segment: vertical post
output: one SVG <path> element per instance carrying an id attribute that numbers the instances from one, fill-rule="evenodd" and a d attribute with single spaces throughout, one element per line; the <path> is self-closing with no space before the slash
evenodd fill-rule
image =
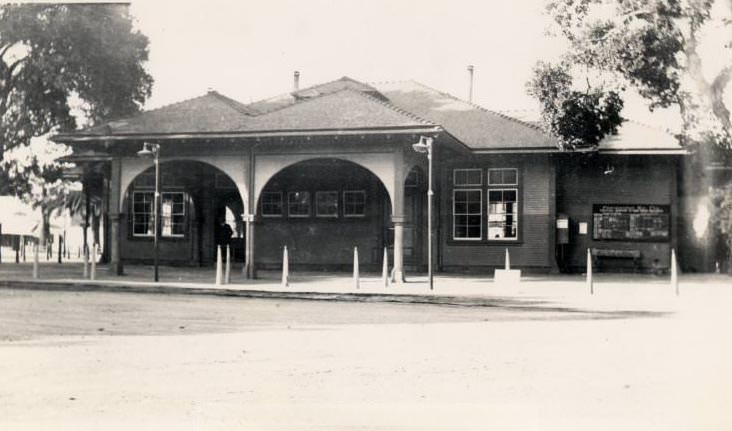
<path id="1" fill-rule="evenodd" d="M 25 235 L 21 235 L 22 251 L 22 261 L 25 262 L 26 262 L 26 258 L 27 252 L 26 248 L 27 248 L 26 240 L 24 236 Z"/>
<path id="2" fill-rule="evenodd" d="M 121 194 L 121 160 L 117 158 L 111 161 L 110 182 L 109 198 L 110 242 L 110 257 L 113 273 L 119 275 L 123 275 L 123 264 L 121 260 L 120 247 L 121 249 L 120 226 L 121 216 L 120 212 Z"/>
<path id="3" fill-rule="evenodd" d="M 289 263 L 287 246 L 284 246 L 283 253 L 282 274 L 282 278 L 281 283 L 282 287 L 289 287 Z"/>
<path id="4" fill-rule="evenodd" d="M 587 261 L 586 266 L 587 264 L 586 275 L 586 283 L 589 289 L 591 294 L 594 294 L 593 280 L 592 263 L 592 258 L 590 249 L 588 247 L 587 252 Z"/>
<path id="5" fill-rule="evenodd" d="M 0 264 L 2 261 L 2 223 L 0 223 Z"/>
<path id="6" fill-rule="evenodd" d="M 433 188 L 433 139 L 428 137 L 428 215 L 428 267 L 429 289 L 433 290 L 434 286 L 433 267 L 433 219 L 433 197 L 434 193 Z"/>
<path id="7" fill-rule="evenodd" d="M 387 247 L 384 247 L 383 261 L 382 270 L 382 281 L 384 285 L 384 287 L 388 287 L 389 280 L 388 275 L 388 251 Z"/>
<path id="8" fill-rule="evenodd" d="M 95 242 L 92 246 L 91 253 L 90 252 L 91 263 L 90 280 L 93 280 L 92 281 L 96 279 L 96 272 L 97 250 L 97 245 Z"/>
<path id="9" fill-rule="evenodd" d="M 160 205 L 161 201 L 160 188 L 160 174 L 159 151 L 159 144 L 155 144 L 154 147 L 155 182 L 154 207 L 153 222 L 154 220 L 154 281 L 159 282 L 159 241 L 160 231 Z"/>
<path id="10" fill-rule="evenodd" d="M 360 284 L 359 261 L 358 256 L 358 251 L 357 247 L 354 247 L 353 273 L 353 279 L 354 287 L 359 290 Z"/>
<path id="11" fill-rule="evenodd" d="M 510 270 L 510 256 L 508 248 L 506 248 L 505 251 L 505 270 Z"/>
<path id="12" fill-rule="evenodd" d="M 473 65 L 469 65 L 468 64 L 467 69 L 469 73 L 469 81 L 468 98 L 468 102 L 472 104 L 473 86 L 474 71 L 474 67 Z"/>
<path id="13" fill-rule="evenodd" d="M 221 285 L 222 283 L 222 257 L 221 246 L 217 245 L 216 267 L 215 282 L 216 285 Z"/>
<path id="14" fill-rule="evenodd" d="M 256 204 L 254 192 L 255 170 L 254 144 L 249 147 L 249 162 L 247 188 L 248 187 L 246 211 L 247 212 L 244 216 L 246 230 L 245 247 L 245 265 L 243 269 L 247 279 L 252 279 L 256 278 L 256 270 L 254 256 L 255 252 L 254 247 L 254 216 L 256 208 Z"/>
<path id="15" fill-rule="evenodd" d="M 20 263 L 20 251 L 21 245 L 22 235 L 19 235 L 16 240 L 16 245 L 15 262 L 16 264 Z"/>
<path id="16" fill-rule="evenodd" d="M 394 252 L 393 283 L 400 284 L 404 282 L 403 257 L 403 234 L 404 224 L 403 217 L 393 217 L 394 221 Z"/>
<path id="17" fill-rule="evenodd" d="M 678 273 L 678 269 L 676 256 L 674 247 L 671 251 L 671 260 L 670 264 L 671 268 L 671 285 L 673 286 L 676 296 L 679 296 L 680 291 L 679 290 Z"/>
<path id="18" fill-rule="evenodd" d="M 229 284 L 231 280 L 231 255 L 230 246 L 228 243 L 226 246 L 226 256 L 225 271 L 224 284 Z"/>
<path id="19" fill-rule="evenodd" d="M 86 279 L 88 277 L 89 265 L 89 252 L 88 248 L 85 247 L 83 253 L 83 277 Z"/>
<path id="20" fill-rule="evenodd" d="M 33 279 L 38 279 L 39 277 L 39 248 L 40 244 L 38 242 L 34 243 L 34 249 L 33 271 L 32 275 Z"/>
<path id="21" fill-rule="evenodd" d="M 63 243 L 62 235 L 59 234 L 58 237 L 57 256 L 57 261 L 60 265 L 62 262 L 62 256 L 63 246 L 62 241 Z"/>

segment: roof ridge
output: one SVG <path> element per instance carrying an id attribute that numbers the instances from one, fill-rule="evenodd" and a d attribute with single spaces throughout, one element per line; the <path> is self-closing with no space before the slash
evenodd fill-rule
<path id="1" fill-rule="evenodd" d="M 424 124 L 438 126 L 438 124 L 428 119 L 421 117 L 418 115 L 397 106 L 393 104 L 389 101 L 384 101 L 362 91 L 358 91 L 351 89 L 346 88 L 345 90 L 351 91 L 357 94 L 374 102 L 382 105 L 402 115 L 406 116 L 410 118 L 418 121 Z"/>
<path id="2" fill-rule="evenodd" d="M 368 85 L 364 83 L 344 75 L 341 77 L 300 89 L 292 91 L 281 93 L 277 95 L 257 100 L 246 105 L 247 107 L 261 103 L 276 100 L 285 96 L 289 96 L 295 99 L 295 104 L 305 100 L 299 99 L 294 95 L 297 93 L 303 92 L 335 83 L 339 81 L 347 80 L 355 83 Z M 278 107 L 273 109 L 254 113 L 255 116 L 266 114 L 277 111 L 284 107 Z M 317 97 L 324 95 L 320 94 Z M 333 92 L 326 94 L 332 94 Z"/>
<path id="3" fill-rule="evenodd" d="M 251 115 L 238 110 L 229 102 L 223 99 L 228 99 L 234 102 L 239 103 L 233 99 L 227 97 L 215 91 L 210 91 L 206 93 L 198 96 L 190 97 L 182 100 L 162 105 L 156 108 L 143 110 L 129 116 L 119 117 L 105 120 L 104 122 L 78 130 L 79 132 L 107 126 L 111 123 L 122 121 L 131 121 L 149 113 L 157 112 L 190 102 L 194 100 L 203 98 L 209 95 L 214 95 L 213 93 L 218 96 L 217 98 L 239 113 L 246 115 Z"/>
<path id="4" fill-rule="evenodd" d="M 222 94 L 215 90 L 209 90 L 206 95 L 211 95 L 219 99 L 223 102 L 228 106 L 240 113 L 246 115 L 251 116 L 251 112 L 246 107 L 246 105 L 234 99 Z"/>
<path id="5" fill-rule="evenodd" d="M 478 104 L 461 99 L 447 92 L 441 91 L 422 83 L 411 79 L 410 81 L 429 90 L 463 103 L 467 104 L 472 107 L 480 110 L 517 123 L 544 133 L 540 126 L 510 116 L 494 110 L 488 109 Z"/>

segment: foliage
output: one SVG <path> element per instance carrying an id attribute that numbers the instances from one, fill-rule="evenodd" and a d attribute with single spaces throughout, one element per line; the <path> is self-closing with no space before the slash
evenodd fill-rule
<path id="1" fill-rule="evenodd" d="M 588 88 L 585 92 L 572 89 L 572 76 L 564 66 L 556 66 L 539 62 L 534 71 L 534 78 L 527 85 L 528 92 L 542 102 L 542 122 L 551 134 L 557 138 L 560 148 L 564 150 L 595 149 L 604 136 L 615 133 L 622 120 L 620 114 L 624 102 L 615 91 L 604 92 L 598 88 Z"/>
<path id="2" fill-rule="evenodd" d="M 2 177 L 12 184 L 5 187 L 36 207 L 41 207 L 45 220 L 53 208 L 67 201 L 72 191 L 62 175 L 63 165 L 54 161 L 65 154 L 68 150 L 45 139 L 50 133 L 73 130 L 80 118 L 91 124 L 103 118 L 126 116 L 138 111 L 151 92 L 152 78 L 143 67 L 148 55 L 148 38 L 135 30 L 125 4 L 0 4 L 0 137 L 2 144 L 0 151 Z M 73 110 L 81 110 L 77 116 Z"/>
<path id="3" fill-rule="evenodd" d="M 728 267 L 728 271 L 732 276 L 732 183 L 724 187 L 718 188 L 712 190 L 712 202 L 713 206 L 712 217 L 712 224 L 715 230 L 724 238 L 726 243 L 729 261 Z"/>
<path id="4" fill-rule="evenodd" d="M 630 87 L 647 100 L 651 109 L 662 107 L 677 107 L 682 121 L 682 134 L 684 143 L 709 144 L 728 149 L 732 148 L 732 125 L 730 121 L 730 112 L 725 104 L 724 93 L 732 74 L 732 0 L 611 0 L 548 0 L 547 11 L 559 32 L 569 43 L 569 48 L 563 59 L 563 64 L 572 64 L 574 75 L 584 72 L 586 76 L 600 77 L 602 85 L 596 90 L 609 96 L 611 91 L 621 94 Z M 709 79 L 712 63 L 702 64 L 701 44 L 713 44 L 720 58 L 713 59 L 722 65 Z M 561 111 L 546 110 L 547 105 L 563 106 L 551 98 L 554 93 L 532 90 L 542 103 L 546 119 L 554 119 Z M 552 77 L 552 69 L 541 66 L 536 69 L 532 83 L 541 82 Z M 567 131 L 580 140 L 585 127 L 575 131 Z M 569 104 L 567 109 L 577 109 L 577 104 Z M 588 110 L 588 115 L 598 110 L 596 106 Z M 552 132 L 552 121 L 546 125 Z M 598 123 L 603 119 L 602 115 L 597 115 Z"/>

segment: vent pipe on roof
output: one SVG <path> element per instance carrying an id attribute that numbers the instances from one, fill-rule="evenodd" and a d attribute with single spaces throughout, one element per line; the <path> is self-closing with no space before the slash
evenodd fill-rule
<path id="1" fill-rule="evenodd" d="M 469 65 L 468 64 L 467 69 L 469 73 L 469 83 L 468 96 L 468 100 L 471 104 L 472 103 L 473 91 L 473 83 L 474 71 L 474 67 L 473 65 Z"/>
<path id="2" fill-rule="evenodd" d="M 294 78 L 293 87 L 293 91 L 298 91 L 299 89 L 299 84 L 300 72 L 298 71 L 294 71 Z"/>

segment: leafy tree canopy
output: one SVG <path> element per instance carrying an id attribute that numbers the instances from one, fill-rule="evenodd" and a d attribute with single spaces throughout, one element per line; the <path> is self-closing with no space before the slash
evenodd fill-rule
<path id="1" fill-rule="evenodd" d="M 143 66 L 148 56 L 148 38 L 132 28 L 133 22 L 125 4 L 0 4 L 0 139 L 2 143 L 0 150 L 0 192 L 16 194 L 35 208 L 41 207 L 43 228 L 40 235 L 43 240 L 47 230 L 48 218 L 53 210 L 67 205 L 74 192 L 74 187 L 63 176 L 64 164 L 57 162 L 58 158 L 68 154 L 68 148 L 48 141 L 46 137 L 55 132 L 73 130 L 79 118 L 91 125 L 103 118 L 126 116 L 137 112 L 151 91 L 152 79 Z"/>
<path id="2" fill-rule="evenodd" d="M 18 145 L 27 145 L 32 137 L 42 136 L 52 131 L 73 129 L 76 123 L 70 107 L 76 103 L 91 123 L 103 118 L 128 115 L 137 111 L 151 92 L 152 79 L 142 66 L 148 56 L 148 38 L 132 28 L 133 23 L 126 6 L 118 4 L 69 4 L 65 5 L 43 4 L 0 5 L 0 129 L 3 152 Z"/>
<path id="3" fill-rule="evenodd" d="M 559 66 L 540 64 L 535 68 L 533 79 L 527 84 L 529 92 L 541 101 L 545 126 L 567 147 L 576 148 L 581 141 L 587 146 L 597 145 L 597 134 L 611 133 L 621 120 L 618 107 L 620 97 L 626 89 L 633 89 L 648 101 L 650 109 L 673 107 L 678 108 L 681 119 L 681 134 L 686 144 L 711 144 L 720 148 L 732 149 L 732 125 L 724 94 L 732 74 L 732 0 L 548 0 L 547 11 L 559 33 L 569 42 L 569 47 Z M 595 127 L 572 127 L 572 123 L 561 121 L 566 116 L 588 119 Z M 588 84 L 585 92 L 573 90 L 573 79 L 584 74 Z M 704 64 L 701 47 L 703 43 L 708 50 L 710 43 L 717 57 Z"/>

